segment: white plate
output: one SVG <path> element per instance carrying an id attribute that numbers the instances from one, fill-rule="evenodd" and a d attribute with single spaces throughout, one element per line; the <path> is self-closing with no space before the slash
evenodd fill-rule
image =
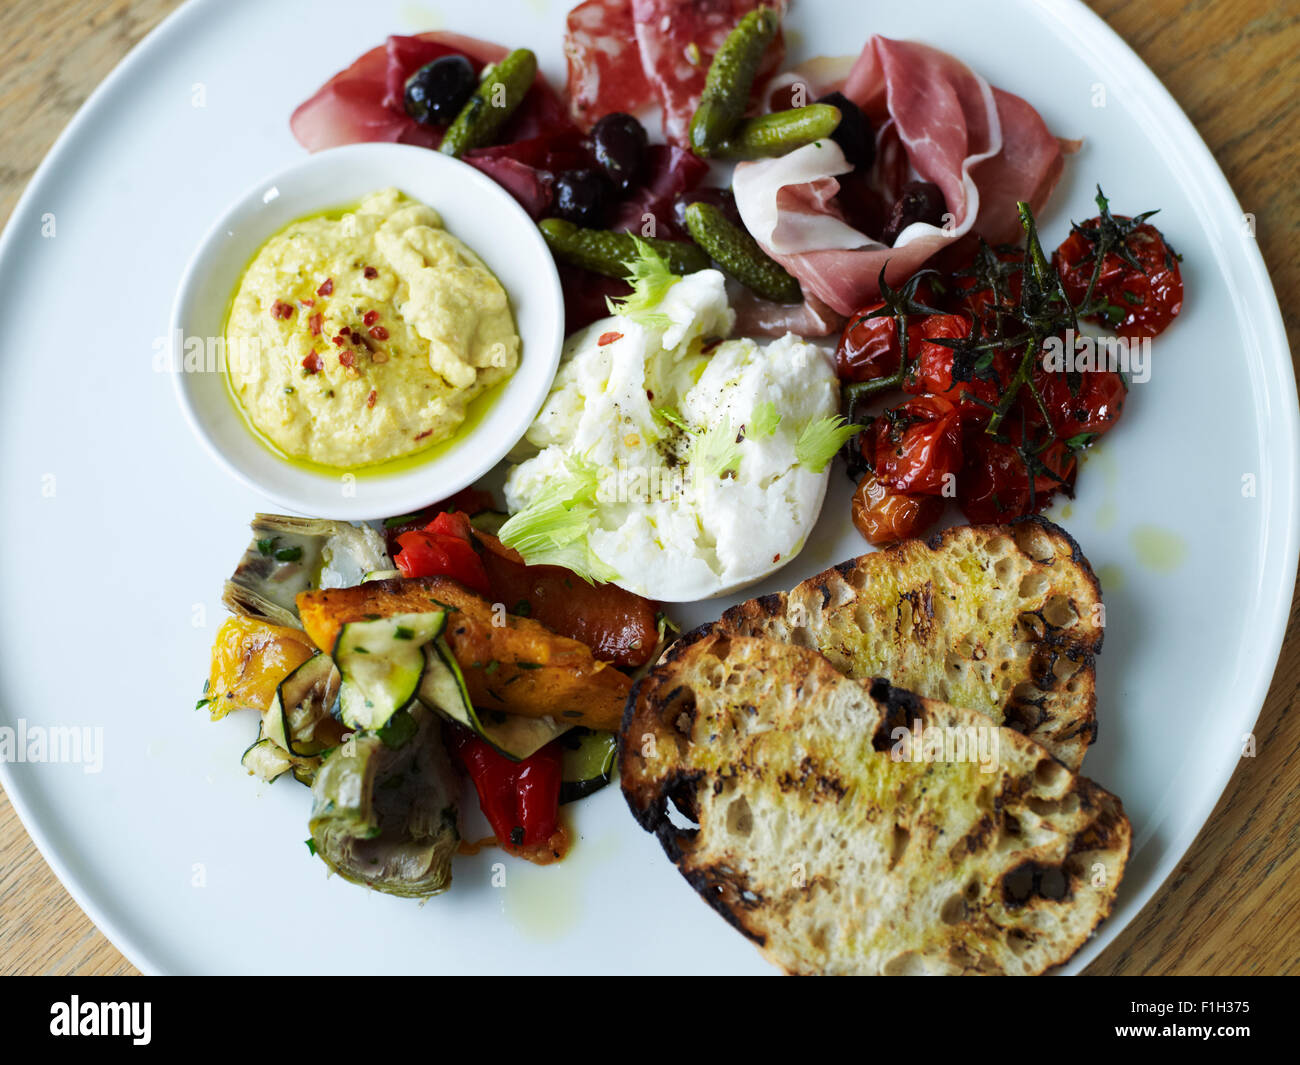
<path id="1" fill-rule="evenodd" d="M 440 26 L 535 49 L 555 84 L 561 83 L 563 3 L 448 5 L 440 11 L 400 0 L 285 2 L 199 0 L 170 17 L 101 87 L 46 160 L 14 214 L 0 249 L 0 310 L 9 327 L 3 350 L 0 594 L 0 713 L 7 724 L 102 727 L 102 773 L 67 764 L 0 766 L 0 778 L 32 835 L 77 901 L 135 964 L 149 972 L 770 972 L 755 950 L 699 900 L 610 789 L 577 808 L 580 837 L 571 859 L 547 869 L 507 860 L 505 887 L 492 886 L 493 852 L 458 861 L 454 890 L 422 907 L 330 880 L 304 847 L 307 793 L 290 781 L 259 788 L 237 765 L 254 727 L 246 714 L 215 725 L 191 710 L 205 672 L 221 583 L 247 541 L 246 521 L 264 502 L 217 471 L 185 428 L 165 375 L 151 369 L 180 271 L 205 229 L 242 188 L 301 155 L 286 126 L 291 108 L 385 34 Z M 1121 212 L 1161 207 L 1158 222 L 1185 257 L 1186 311 L 1155 347 L 1151 381 L 1134 388 L 1124 419 L 1085 466 L 1066 524 L 1102 574 L 1110 622 L 1099 670 L 1100 737 L 1084 769 L 1126 802 L 1136 841 L 1115 914 L 1067 969 L 1078 972 L 1160 886 L 1213 808 L 1263 701 L 1280 646 L 1297 560 L 1297 403 L 1294 377 L 1274 294 L 1240 208 L 1204 144 L 1158 82 L 1100 21 L 1077 2 L 1007 2 L 998 13 L 965 2 L 865 3 L 800 2 L 790 20 L 793 58 L 855 49 L 872 32 L 923 38 L 962 57 L 996 83 L 1032 100 L 1056 134 L 1086 138 L 1041 224 L 1047 243 L 1059 242 L 1070 218 L 1089 217 L 1098 180 Z M 784 586 L 863 548 L 847 521 L 848 481 L 837 471 L 818 532 L 801 557 L 768 585 Z M 1145 566 L 1139 558 L 1164 533 L 1182 559 L 1167 572 Z M 682 612 L 688 624 L 716 615 L 721 601 Z"/>

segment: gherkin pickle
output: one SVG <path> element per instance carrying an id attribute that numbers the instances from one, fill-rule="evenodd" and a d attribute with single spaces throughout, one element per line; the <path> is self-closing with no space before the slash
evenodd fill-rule
<path id="1" fill-rule="evenodd" d="M 714 152 L 716 156 L 737 159 L 749 159 L 784 155 L 793 150 L 830 137 L 835 132 L 841 121 L 841 111 L 834 106 L 820 103 L 800 108 L 777 112 L 742 121 L 729 138 L 717 146 Z"/>
<path id="2" fill-rule="evenodd" d="M 558 218 L 546 218 L 538 225 L 553 254 L 563 261 L 606 276 L 623 279 L 627 276 L 627 262 L 637 257 L 636 239 L 632 234 L 583 228 Z M 709 256 L 698 246 L 689 242 L 649 238 L 642 239 L 665 259 L 673 273 L 686 274 L 709 268 Z"/>
<path id="3" fill-rule="evenodd" d="M 707 252 L 723 271 L 763 298 L 782 303 L 796 303 L 802 299 L 802 291 L 798 281 L 764 253 L 758 244 L 749 233 L 728 221 L 720 210 L 706 203 L 697 202 L 689 205 L 685 212 L 687 227 L 693 239 Z"/>
<path id="4" fill-rule="evenodd" d="M 484 77 L 445 133 L 440 149 L 443 153 L 458 157 L 468 150 L 490 145 L 501 128 L 522 102 L 535 79 L 537 67 L 535 54 L 530 49 L 517 49 L 487 70 Z"/>
<path id="5" fill-rule="evenodd" d="M 779 24 L 778 15 L 773 8 L 759 7 L 743 17 L 715 55 L 710 67 L 700 101 L 691 122 L 689 132 L 690 147 L 699 156 L 708 157 L 731 135 L 746 110 L 750 92 L 765 51 L 775 35 Z"/>

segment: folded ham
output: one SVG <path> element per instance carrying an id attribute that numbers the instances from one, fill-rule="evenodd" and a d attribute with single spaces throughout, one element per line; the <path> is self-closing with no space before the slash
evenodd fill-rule
<path id="1" fill-rule="evenodd" d="M 899 283 L 950 242 L 972 233 L 996 244 L 1017 238 L 1020 231 L 1016 203 L 1021 199 L 1040 210 L 1064 168 L 1061 146 L 1034 109 L 1018 97 L 995 88 L 957 59 L 927 45 L 873 36 L 840 89 L 864 110 L 877 129 L 879 150 L 871 179 L 884 195 L 896 196 L 907 177 L 932 182 L 942 190 L 948 210 L 942 226 L 914 223 L 901 232 L 891 248 L 850 226 L 834 201 L 843 176 L 852 170 L 836 144 L 828 140 L 801 148 L 783 157 L 739 164 L 734 177 L 735 202 L 748 229 L 769 254 L 800 280 L 805 293 L 846 316 L 878 296 L 881 269 L 891 285 Z"/>

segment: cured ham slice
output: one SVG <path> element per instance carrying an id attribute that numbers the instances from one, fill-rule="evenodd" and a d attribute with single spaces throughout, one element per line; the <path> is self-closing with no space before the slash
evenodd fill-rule
<path id="1" fill-rule="evenodd" d="M 587 0 L 573 9 L 567 17 L 564 49 L 568 66 L 567 92 L 571 117 L 582 129 L 589 129 L 600 118 L 611 112 L 636 113 L 655 100 L 654 91 L 643 70 L 633 21 L 632 0 Z"/>
<path id="2" fill-rule="evenodd" d="M 663 106 L 663 133 L 669 142 L 686 147 L 689 123 L 698 103 L 712 59 L 741 18 L 762 4 L 756 0 L 629 0 L 643 72 Z M 780 30 L 766 52 L 754 85 L 754 99 L 759 99 L 766 81 L 781 68 L 784 57 L 784 41 Z M 784 11 L 785 0 L 765 5 Z"/>
<path id="3" fill-rule="evenodd" d="M 800 280 L 805 292 L 844 316 L 878 296 L 878 279 L 883 268 L 889 284 L 898 284 L 953 241 L 972 233 L 994 243 L 1013 239 L 1020 233 L 1016 202 L 1023 199 L 1039 210 L 1053 189 L 1064 165 L 1060 146 L 1035 110 L 1020 98 L 994 88 L 954 57 L 925 45 L 873 36 L 850 72 L 841 91 L 860 106 L 877 127 L 881 148 L 872 181 L 893 196 L 905 176 L 899 164 L 905 158 L 908 172 L 941 188 L 948 212 L 942 227 L 918 222 L 903 229 L 891 248 L 851 226 L 836 202 L 840 181 L 851 169 L 837 145 L 829 141 L 809 145 L 781 158 L 739 164 L 734 181 L 736 202 L 746 226 L 767 252 Z"/>
<path id="4" fill-rule="evenodd" d="M 424 64 L 450 54 L 465 55 L 479 69 L 506 56 L 508 48 L 456 33 L 432 32 L 411 36 L 391 36 L 382 47 L 371 49 L 345 70 L 337 74 L 294 111 L 289 124 L 296 139 L 311 152 L 357 142 L 380 141 L 411 144 L 432 148 L 440 145 L 444 128 L 419 124 L 406 114 L 402 104 L 405 81 Z M 500 140 L 505 143 L 573 130 L 564 105 L 539 72 L 533 88 L 500 133 Z"/>

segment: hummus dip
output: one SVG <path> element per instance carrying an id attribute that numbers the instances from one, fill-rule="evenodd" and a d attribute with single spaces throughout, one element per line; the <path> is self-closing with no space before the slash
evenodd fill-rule
<path id="1" fill-rule="evenodd" d="M 310 218 L 294 223 L 265 243 L 247 270 L 234 297 L 226 328 L 229 373 L 233 390 L 253 426 L 288 456 L 334 467 L 361 467 L 415 453 L 454 435 L 465 418 L 469 402 L 511 374 L 518 364 L 520 343 L 506 293 L 500 282 L 469 247 L 445 231 L 437 211 L 390 188 L 368 195 L 356 209 L 340 216 Z"/>

